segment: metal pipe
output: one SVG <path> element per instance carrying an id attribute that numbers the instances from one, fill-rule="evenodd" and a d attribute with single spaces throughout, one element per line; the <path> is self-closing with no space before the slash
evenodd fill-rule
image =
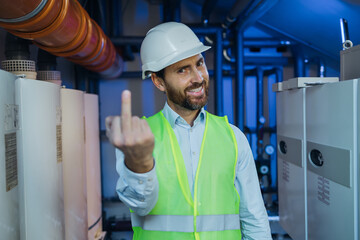
<path id="1" fill-rule="evenodd" d="M 110 19 L 111 29 L 110 36 L 113 37 L 119 37 L 122 33 L 122 26 L 121 24 L 122 20 L 121 1 L 116 0 L 112 0 L 111 3 L 111 14 Z"/>
<path id="2" fill-rule="evenodd" d="M 214 71 L 215 91 L 215 111 L 216 115 L 223 116 L 224 114 L 223 110 L 224 106 L 223 102 L 223 88 L 222 67 L 222 41 L 221 32 L 217 31 L 215 36 L 216 36 L 215 50 L 214 55 L 215 53 L 214 60 Z"/>
<path id="3" fill-rule="evenodd" d="M 222 26 L 224 29 L 228 29 L 232 23 L 236 21 L 237 17 L 242 13 L 249 4 L 252 1 L 250 0 L 238 0 L 240 1 L 236 1 L 234 5 L 232 7 L 230 11 L 226 17 L 224 23 L 223 21 Z"/>
<path id="4" fill-rule="evenodd" d="M 278 67 L 277 69 L 276 67 L 276 82 L 282 82 L 283 80 L 283 69 Z"/>
<path id="5" fill-rule="evenodd" d="M 236 31 L 236 63 L 235 92 L 235 98 L 236 100 L 234 105 L 236 109 L 235 110 L 236 115 L 235 116 L 235 124 L 241 129 L 239 130 L 244 130 L 244 114 L 245 110 L 244 105 L 245 100 L 244 87 L 244 58 L 243 37 L 243 32 L 241 31 Z"/>
<path id="6" fill-rule="evenodd" d="M 19 19 L 18 11 L 10 12 L 19 6 L 14 5 L 19 1 L 6 1 L 7 11 L 0 11 L 0 27 L 2 27 L 12 34 L 25 39 L 33 40 L 34 44 L 40 48 L 54 55 L 64 57 L 70 61 L 83 66 L 89 70 L 97 72 L 103 77 L 108 78 L 114 78 L 120 75 L 122 70 L 122 60 L 115 50 L 114 46 L 95 21 L 91 19 L 85 9 L 81 6 L 77 0 L 43 0 L 44 4 L 38 3 L 38 0 L 30 0 L 26 2 L 27 10 L 33 13 L 36 9 L 36 14 L 23 21 L 1 21 L 5 18 L 10 19 Z M 31 11 L 28 9 L 35 9 Z M 42 6 L 40 10 L 39 6 Z"/>
<path id="7" fill-rule="evenodd" d="M 223 49 L 223 55 L 225 60 L 231 63 L 237 62 L 236 61 L 235 57 L 231 56 L 229 53 L 230 48 L 225 48 L 227 49 Z"/>
<path id="8" fill-rule="evenodd" d="M 264 73 L 263 69 L 260 67 L 258 68 L 257 69 L 257 105 L 256 110 L 257 121 L 256 125 L 257 133 L 257 149 L 258 158 L 262 158 L 261 157 L 263 150 L 263 134 L 264 134 L 263 130 L 265 122 L 265 118 L 263 115 L 263 99 L 264 95 L 263 82 Z"/>
<path id="9" fill-rule="evenodd" d="M 260 122 L 261 122 L 260 120 L 263 116 L 263 97 L 264 93 L 263 86 L 263 82 L 264 72 L 262 68 L 260 67 L 258 68 L 257 69 L 257 121 Z"/>
<path id="10" fill-rule="evenodd" d="M 305 75 L 305 66 L 303 57 L 300 54 L 296 54 L 295 59 L 295 64 L 294 69 L 295 73 L 295 77 L 304 77 Z"/>
<path id="11" fill-rule="evenodd" d="M 278 82 L 276 83 L 283 82 L 283 68 L 277 67 L 276 70 L 276 82 Z M 275 113 L 274 117 L 275 125 L 277 122 L 277 116 Z M 277 112 L 276 107 L 276 103 L 275 105 L 275 112 Z M 276 134 L 276 129 L 275 132 Z M 276 100 L 274 101 L 276 102 Z M 276 125 L 275 126 L 276 128 Z"/>
<path id="12" fill-rule="evenodd" d="M 343 18 L 340 18 L 340 22 L 341 34 L 343 50 L 347 49 L 352 47 L 353 45 L 352 41 L 350 40 L 348 26 L 347 20 Z"/>
<path id="13" fill-rule="evenodd" d="M 0 21 L 5 22 L 11 23 L 22 22 L 30 19 L 37 15 L 44 7 L 46 5 L 47 1 L 37 0 L 28 2 L 27 0 L 26 2 L 19 0 L 14 0 L 12 1 L 1 1 L 1 5 L 0 14 L 2 17 Z"/>
<path id="14" fill-rule="evenodd" d="M 217 0 L 205 0 L 203 5 L 202 8 L 202 12 L 201 21 L 205 27 L 208 23 L 209 22 L 209 18 L 212 11 L 216 5 L 217 4 Z"/>
<path id="15" fill-rule="evenodd" d="M 97 9 L 96 13 L 98 14 L 98 19 L 97 17 L 96 21 L 104 32 L 105 34 L 109 34 L 110 32 L 110 27 L 109 29 L 110 24 L 107 23 L 109 22 L 107 18 L 108 17 L 110 16 L 110 7 L 108 6 L 109 2 L 107 1 L 96 0 L 95 3 L 95 9 Z"/>
<path id="16" fill-rule="evenodd" d="M 326 75 L 326 67 L 324 61 L 321 59 L 319 59 L 318 68 L 318 76 L 321 77 L 325 77 Z"/>
<path id="17" fill-rule="evenodd" d="M 178 22 L 181 20 L 181 11 L 180 13 L 181 5 L 181 0 L 166 0 L 168 1 L 163 1 L 163 22 L 175 21 Z"/>
<path id="18" fill-rule="evenodd" d="M 348 23 L 346 19 L 342 18 L 340 18 L 340 22 L 341 34 L 342 44 L 344 44 L 346 40 L 350 40 L 349 36 Z"/>

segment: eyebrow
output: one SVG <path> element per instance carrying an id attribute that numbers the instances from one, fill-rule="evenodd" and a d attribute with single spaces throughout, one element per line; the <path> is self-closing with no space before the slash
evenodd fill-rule
<path id="1" fill-rule="evenodd" d="M 176 70 L 177 71 L 181 69 L 190 67 L 189 63 L 188 65 L 185 65 L 177 67 Z M 195 63 L 197 64 L 202 61 L 204 61 L 204 57 L 202 57 Z"/>

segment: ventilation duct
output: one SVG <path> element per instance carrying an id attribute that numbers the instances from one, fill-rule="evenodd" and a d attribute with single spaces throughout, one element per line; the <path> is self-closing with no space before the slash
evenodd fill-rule
<path id="1" fill-rule="evenodd" d="M 18 172 L 17 168 L 18 162 L 17 152 L 16 133 L 18 129 L 18 121 L 17 116 L 18 109 L 16 104 L 15 106 L 15 80 L 17 76 L 7 72 L 0 70 L 0 122 L 1 120 L 0 129 L 0 209 L 0 226 L 1 238 L 9 240 L 17 240 L 20 238 L 19 231 L 19 213 L 18 190 Z"/>
<path id="2" fill-rule="evenodd" d="M 65 240 L 80 239 L 87 239 L 88 233 L 87 200 L 85 154 L 85 138 L 84 125 L 85 121 L 84 114 L 84 95 L 83 91 L 62 88 L 61 93 L 62 119 L 62 132 L 63 166 L 64 197 L 65 219 Z"/>
<path id="3" fill-rule="evenodd" d="M 122 70 L 122 59 L 117 53 L 113 44 L 94 20 L 91 19 L 85 9 L 75 0 L 33 0 L 24 2 L 20 0 L 7 1 L 5 0 L 0 0 L 1 7 L 0 14 L 0 27 L 4 28 L 11 33 L 19 37 L 31 40 L 40 48 L 54 55 L 63 57 L 92 71 L 100 73 L 103 78 L 115 78 L 121 74 Z"/>

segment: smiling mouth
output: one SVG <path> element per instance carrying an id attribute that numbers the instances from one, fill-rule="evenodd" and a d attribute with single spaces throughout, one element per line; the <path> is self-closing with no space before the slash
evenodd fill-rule
<path id="1" fill-rule="evenodd" d="M 188 91 L 190 92 L 194 92 L 195 93 L 200 92 L 203 88 L 203 86 L 199 86 L 201 87 L 194 89 Z"/>
<path id="2" fill-rule="evenodd" d="M 203 96 L 205 91 L 204 89 L 204 85 L 201 85 L 200 87 L 193 89 L 187 91 L 188 96 L 189 96 L 193 97 L 198 98 Z"/>

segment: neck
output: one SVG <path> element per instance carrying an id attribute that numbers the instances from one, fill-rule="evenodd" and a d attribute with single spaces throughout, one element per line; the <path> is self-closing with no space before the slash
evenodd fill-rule
<path id="1" fill-rule="evenodd" d="M 187 109 L 169 101 L 168 102 L 169 107 L 182 117 L 190 126 L 193 126 L 193 124 L 196 118 L 200 112 L 200 108 L 199 110 L 191 110 Z"/>

